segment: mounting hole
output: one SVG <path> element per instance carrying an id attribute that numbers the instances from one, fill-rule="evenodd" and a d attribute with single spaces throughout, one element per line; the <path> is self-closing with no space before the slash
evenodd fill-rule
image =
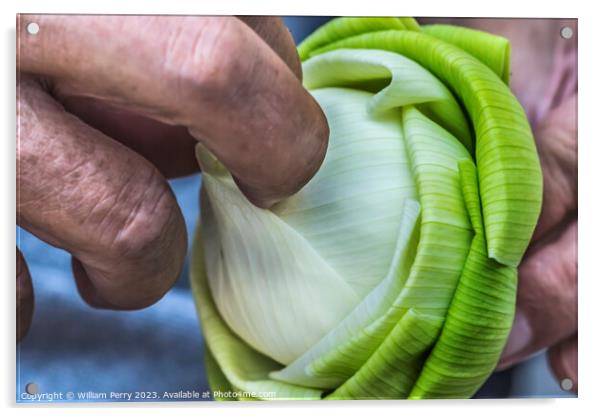
<path id="1" fill-rule="evenodd" d="M 564 378 L 563 380 L 562 378 L 560 385 L 563 391 L 570 391 L 573 387 L 574 383 L 573 382 L 570 378 Z"/>
<path id="2" fill-rule="evenodd" d="M 565 26 L 560 31 L 560 36 L 564 39 L 571 39 L 573 36 L 573 30 L 571 27 Z"/>
<path id="3" fill-rule="evenodd" d="M 34 22 L 30 22 L 32 23 L 28 23 L 26 27 L 27 33 L 31 35 L 35 35 L 39 32 L 40 28 L 38 24 Z"/>
<path id="4" fill-rule="evenodd" d="M 27 385 L 26 383 L 25 390 L 27 394 L 33 395 L 37 393 L 38 391 L 38 385 L 34 383 L 28 383 Z"/>

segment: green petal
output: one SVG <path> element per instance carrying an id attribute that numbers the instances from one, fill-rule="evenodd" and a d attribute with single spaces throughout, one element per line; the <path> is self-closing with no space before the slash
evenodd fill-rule
<path id="1" fill-rule="evenodd" d="M 234 390 L 219 366 L 206 344 L 205 346 L 204 354 L 205 368 L 209 386 L 214 394 L 214 399 L 217 401 L 236 401 L 233 394 Z"/>
<path id="2" fill-rule="evenodd" d="M 398 19 L 402 22 L 406 30 L 417 31 L 421 31 L 421 28 L 417 21 L 412 17 L 399 17 Z"/>
<path id="3" fill-rule="evenodd" d="M 408 25 L 414 29 L 418 26 L 415 20 L 407 21 L 401 18 L 391 17 L 340 17 L 331 20 L 317 29 L 302 42 L 298 47 L 299 56 L 302 61 L 309 58 L 310 54 L 313 50 L 337 40 L 359 34 L 381 30 L 395 29 L 400 30 L 408 29 Z"/>
<path id="4" fill-rule="evenodd" d="M 507 84 L 509 84 L 510 70 L 510 52 L 511 48 L 510 43 L 506 38 L 477 30 L 459 26 L 437 24 L 435 25 L 426 25 L 422 26 L 422 32 L 428 34 L 462 49 L 481 61 L 491 69 Z"/>
<path id="5" fill-rule="evenodd" d="M 202 225 L 199 221 L 194 238 L 192 250 L 195 255 L 191 257 L 191 285 L 203 331 L 209 359 L 214 358 L 233 391 L 254 392 L 258 394 L 264 394 L 266 398 L 281 399 L 317 399 L 321 397 L 322 391 L 292 385 L 269 379 L 268 373 L 281 368 L 279 364 L 249 347 L 248 345 L 234 334 L 220 316 L 212 297 L 207 280 L 202 235 Z M 212 371 L 209 375 L 210 382 L 228 388 L 219 375 Z"/>
<path id="6" fill-rule="evenodd" d="M 472 163 L 461 162 L 459 167 L 461 172 L 462 186 L 476 233 L 461 277 L 450 307 L 442 332 L 426 362 L 422 371 L 409 397 L 413 399 L 436 398 L 470 398 L 490 375 L 499 359 L 513 322 L 517 279 L 516 268 L 500 264 L 488 257 L 482 232 L 480 209 L 478 199 L 477 173 Z"/>
<path id="7" fill-rule="evenodd" d="M 333 86 L 364 89 L 367 81 L 372 81 L 366 85 L 375 85 L 374 81 L 381 80 L 380 87 L 371 102 L 369 108 L 373 113 L 413 104 L 421 104 L 421 110 L 428 113 L 430 117 L 456 137 L 471 151 L 473 140 L 471 129 L 462 109 L 447 87 L 428 71 L 413 61 L 393 52 L 375 50 L 339 49 L 312 58 L 303 63 L 304 85 L 310 90 Z"/>
<path id="8" fill-rule="evenodd" d="M 430 36 L 417 32 L 396 30 L 370 33 L 341 40 L 313 52 L 317 54 L 340 48 L 381 49 L 394 51 L 412 59 L 427 68 L 447 84 L 463 102 L 469 114 L 476 132 L 476 157 L 488 255 L 503 264 L 517 266 L 525 252 L 538 219 L 541 206 L 543 180 L 534 141 L 528 121 L 520 104 L 500 78 L 490 69 L 465 51 Z"/>
<path id="9" fill-rule="evenodd" d="M 400 308 L 393 306 L 397 299 L 409 274 L 415 254 L 415 250 L 418 239 L 418 228 L 419 204 L 412 200 L 406 200 L 402 209 L 403 217 L 395 254 L 388 273 L 379 285 L 374 288 L 352 312 L 331 331 L 302 356 L 284 369 L 270 374 L 271 378 L 295 384 L 326 389 L 335 388 L 357 371 L 379 346 L 400 318 L 403 312 Z"/>
<path id="10" fill-rule="evenodd" d="M 429 211 L 422 211 L 419 243 L 409 276 L 390 309 L 374 325 L 359 333 L 339 349 L 308 367 L 308 371 L 322 375 L 335 374 L 340 377 L 350 377 L 328 398 L 401 398 L 406 397 L 420 371 L 427 350 L 435 340 L 441 328 L 464 265 L 473 233 L 463 200 L 457 161 L 464 160 L 472 164 L 469 153 L 454 137 L 410 106 L 403 109 L 404 138 L 417 184 L 420 204 Z M 368 353 L 370 358 L 355 372 L 358 362 L 362 362 Z M 380 341 L 376 349 L 373 341 Z M 433 182 L 429 177 L 438 177 Z M 354 353 L 363 358 L 356 359 Z"/>
<path id="11" fill-rule="evenodd" d="M 303 236 L 270 211 L 260 209 L 249 203 L 230 177 L 222 178 L 205 173 L 203 180 L 206 193 L 209 197 L 203 207 L 204 242 L 207 272 L 210 290 L 221 316 L 236 333 L 254 348 L 284 364 L 291 362 L 309 348 L 343 318 L 361 299 L 355 289 L 328 264 Z"/>
<path id="12" fill-rule="evenodd" d="M 365 92 L 338 88 L 325 88 L 311 91 L 328 118 L 331 132 L 330 140 L 325 159 L 319 171 L 301 191 L 274 207 L 273 213 L 303 237 L 320 255 L 353 289 L 361 300 L 386 276 L 393 258 L 405 199 L 416 199 L 416 191 L 403 140 L 403 132 L 399 122 L 399 109 L 393 109 L 374 114 L 367 111 L 373 95 Z"/>
<path id="13" fill-rule="evenodd" d="M 475 237 L 440 337 L 428 358 L 420 376 L 409 397 L 413 399 L 434 398 L 469 398 L 475 393 L 495 368 L 512 325 L 514 310 L 514 301 L 516 286 L 516 269 L 510 266 L 501 265 L 486 255 L 484 237 L 480 234 Z"/>
<path id="14" fill-rule="evenodd" d="M 367 362 L 355 375 L 325 398 L 330 399 L 394 399 L 405 398 L 412 389 L 428 351 L 438 335 L 444 318 L 425 315 L 410 309 L 397 324 L 389 335 Z"/>

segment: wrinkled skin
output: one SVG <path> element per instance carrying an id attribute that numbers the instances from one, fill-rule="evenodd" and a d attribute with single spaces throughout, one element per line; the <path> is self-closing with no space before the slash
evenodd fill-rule
<path id="1" fill-rule="evenodd" d="M 300 83 L 300 65 L 292 37 L 279 18 L 123 16 L 27 16 L 19 17 L 18 74 L 17 223 L 46 242 L 71 252 L 74 275 L 81 295 L 92 306 L 119 309 L 138 309 L 158 301 L 174 284 L 183 265 L 187 243 L 184 219 L 165 178 L 191 174 L 198 170 L 193 147 L 199 141 L 217 155 L 235 177 L 240 188 L 252 202 L 264 208 L 297 191 L 312 177 L 324 158 L 329 129 L 321 109 Z M 17 249 L 17 339 L 25 336 L 33 311 L 33 289 L 26 261 Z M 38 22 L 41 31 L 35 36 L 26 33 L 27 22 Z"/>
<path id="2" fill-rule="evenodd" d="M 190 174 L 198 169 L 192 148 L 198 140 L 215 152 L 234 174 L 241 189 L 256 205 L 267 206 L 299 189 L 319 167 L 325 151 L 328 129 L 322 112 L 299 84 L 300 68 L 291 37 L 278 19 L 253 17 L 244 19 L 197 17 L 88 17 L 32 16 L 19 22 L 19 141 L 17 157 L 18 223 L 49 243 L 72 252 L 75 277 L 82 296 L 93 306 L 126 309 L 143 307 L 159 299 L 175 282 L 187 249 L 183 218 L 164 178 Z M 519 270 L 519 284 L 516 322 L 498 368 L 510 367 L 546 347 L 551 366 L 559 380 L 569 376 L 577 390 L 577 225 L 576 22 L 558 20 L 452 19 L 449 23 L 474 27 L 505 36 L 512 41 L 512 88 L 526 110 L 534 130 L 544 175 L 544 198 L 542 214 L 531 246 Z M 17 335 L 19 339 L 27 332 L 33 310 L 33 290 L 25 260 L 17 251 Z M 25 34 L 26 21 L 40 22 L 41 32 L 34 37 Z M 572 26 L 575 36 L 569 41 L 558 36 L 563 26 Z"/>
<path id="3" fill-rule="evenodd" d="M 578 389 L 577 358 L 577 94 L 577 20 L 543 19 L 451 19 L 443 22 L 463 25 L 501 35 L 509 39 L 512 45 L 511 68 L 511 87 L 526 111 L 533 128 L 544 177 L 543 209 L 531 245 L 519 269 L 519 280 L 515 324 L 497 369 L 506 369 L 547 347 L 550 367 L 558 380 L 569 378 L 573 381 L 573 392 Z M 574 35 L 569 41 L 560 37 L 560 29 L 566 26 L 572 27 Z M 423 19 L 424 23 L 442 22 L 440 19 Z"/>

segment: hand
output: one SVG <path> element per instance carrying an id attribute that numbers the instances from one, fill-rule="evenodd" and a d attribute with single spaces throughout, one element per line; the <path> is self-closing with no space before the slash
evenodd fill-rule
<path id="1" fill-rule="evenodd" d="M 46 242 L 72 253 L 74 274 L 81 296 L 92 306 L 120 309 L 137 309 L 157 302 L 176 281 L 185 257 L 187 241 L 184 220 L 165 178 L 193 173 L 198 169 L 193 148 L 199 140 L 227 166 L 242 191 L 254 203 L 265 208 L 300 189 L 318 169 L 326 151 L 328 128 L 322 111 L 300 83 L 300 66 L 292 38 L 278 18 L 73 16 L 21 15 L 18 21 L 18 82 L 17 223 Z M 27 331 L 33 309 L 33 289 L 24 257 L 17 251 L 17 338 L 21 338 Z M 25 31 L 28 22 L 37 22 L 41 29 L 35 37 Z"/>
<path id="2" fill-rule="evenodd" d="M 467 23 L 472 27 L 496 33 L 510 39 L 512 46 L 512 68 L 511 87 L 523 105 L 532 124 L 544 177 L 543 207 L 531 245 L 520 267 L 515 322 L 498 368 L 504 369 L 522 361 L 543 349 L 548 349 L 548 358 L 552 370 L 559 381 L 569 377 L 573 384 L 571 390 L 577 391 L 577 216 L 577 29 L 575 20 L 539 19 L 470 19 Z M 560 31 L 565 25 L 573 28 L 574 36 L 569 40 L 561 38 Z"/>

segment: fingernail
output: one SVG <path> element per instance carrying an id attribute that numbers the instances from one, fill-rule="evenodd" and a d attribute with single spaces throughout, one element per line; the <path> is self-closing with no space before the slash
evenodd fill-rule
<path id="1" fill-rule="evenodd" d="M 505 347 L 502 353 L 500 361 L 497 367 L 497 370 L 501 370 L 506 368 L 514 363 L 518 357 L 517 354 L 524 350 L 530 343 L 532 339 L 532 332 L 531 327 L 525 314 L 521 311 L 517 309 L 512 329 Z"/>

